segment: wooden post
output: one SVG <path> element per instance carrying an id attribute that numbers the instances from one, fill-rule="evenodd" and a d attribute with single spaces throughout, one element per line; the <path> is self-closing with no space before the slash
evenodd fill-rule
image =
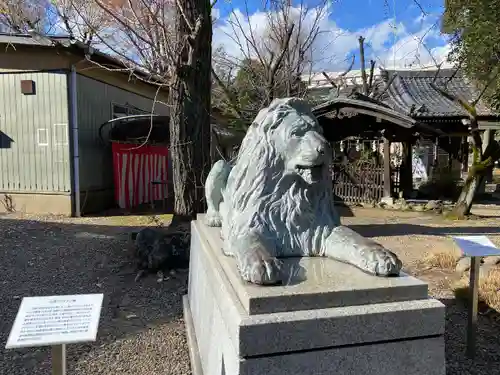
<path id="1" fill-rule="evenodd" d="M 388 138 L 384 137 L 383 140 L 383 155 L 384 177 L 384 197 L 392 197 L 391 178 L 391 171 L 390 148 L 390 142 Z"/>
<path id="2" fill-rule="evenodd" d="M 211 166 L 216 162 L 224 158 L 224 150 L 222 145 L 221 138 L 217 133 L 217 131 L 215 127 L 215 125 L 211 124 L 210 141 L 210 150 Z"/>
<path id="3" fill-rule="evenodd" d="M 454 145 L 453 145 L 451 137 L 448 137 L 448 171 L 450 172 L 452 171 L 453 163 L 453 157 L 451 151 L 450 151 Z"/>
<path id="4" fill-rule="evenodd" d="M 495 135 L 496 131 L 494 130 L 487 130 L 484 132 L 483 139 L 484 137 L 482 146 L 483 152 L 484 153 L 489 144 L 495 140 Z M 487 183 L 491 183 L 493 179 L 493 171 L 494 167 L 493 166 L 489 168 L 488 168 L 485 173 L 485 178 L 483 179 L 484 183 L 484 185 Z"/>
<path id="5" fill-rule="evenodd" d="M 435 173 L 438 166 L 439 160 L 438 154 L 439 150 L 438 143 L 439 145 L 439 139 L 437 136 L 433 145 L 433 161 L 430 176 L 431 179 L 435 177 Z"/>
<path id="6" fill-rule="evenodd" d="M 412 171 L 413 173 L 412 162 L 412 145 L 411 141 L 406 141 L 401 144 L 403 145 L 402 152 L 402 161 L 400 169 L 400 190 L 403 194 L 403 197 L 407 197 L 413 188 L 413 176 Z"/>
<path id="7" fill-rule="evenodd" d="M 469 146 L 468 137 L 462 137 L 462 171 L 463 173 L 467 173 L 468 172 L 469 158 Z"/>

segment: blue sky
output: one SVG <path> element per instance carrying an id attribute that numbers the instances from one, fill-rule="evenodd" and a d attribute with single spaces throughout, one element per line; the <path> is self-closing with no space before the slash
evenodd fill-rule
<path id="1" fill-rule="evenodd" d="M 444 60 L 448 52 L 447 38 L 441 34 L 439 18 L 442 13 L 444 0 L 417 0 L 426 12 L 425 16 L 413 0 L 334 0 L 328 8 L 327 14 L 321 23 L 322 33 L 315 46 L 315 54 L 317 59 L 315 70 L 341 70 L 358 47 L 357 37 L 362 34 L 366 39 L 366 51 L 367 59 L 374 58 L 380 66 L 392 67 L 428 66 Z M 244 28 L 248 29 L 250 24 L 257 35 L 265 21 L 261 13 L 264 9 L 262 0 L 219 0 L 215 12 L 219 18 L 214 31 L 214 44 L 223 46 L 228 54 L 236 56 L 241 55 L 241 38 L 234 37 Z M 235 27 L 235 23 L 228 22 L 228 17 L 235 17 L 233 11 L 239 16 L 241 26 Z M 322 0 L 303 0 L 310 8 L 322 4 Z M 246 17 L 246 5 L 250 16 Z M 300 4 L 294 1 L 294 5 Z"/>

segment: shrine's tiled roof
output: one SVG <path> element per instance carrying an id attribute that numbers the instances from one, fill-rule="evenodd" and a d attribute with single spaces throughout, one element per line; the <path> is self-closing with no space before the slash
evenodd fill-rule
<path id="1" fill-rule="evenodd" d="M 379 99 L 398 112 L 409 115 L 414 118 L 436 117 L 440 118 L 447 117 L 468 117 L 467 111 L 458 104 L 445 96 L 437 90 L 431 84 L 434 80 L 437 71 L 408 71 L 386 70 L 382 72 L 382 81 L 385 83 L 389 82 L 392 76 L 396 74 L 396 76 L 387 90 Z M 467 102 L 470 102 L 478 97 L 479 91 L 465 77 L 458 73 L 454 75 L 455 69 L 441 69 L 434 83 L 439 87 L 446 87 L 446 91 L 455 96 Z M 481 99 L 476 106 L 478 116 L 490 117 L 488 116 L 500 117 L 500 114 L 493 111 L 487 106 L 485 102 Z"/>

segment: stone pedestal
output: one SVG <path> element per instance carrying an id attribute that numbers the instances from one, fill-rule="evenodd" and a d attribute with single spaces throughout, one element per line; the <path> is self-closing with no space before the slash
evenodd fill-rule
<path id="1" fill-rule="evenodd" d="M 428 288 L 426 283 L 407 275 L 396 278 L 380 278 L 369 275 L 351 266 L 324 258 L 285 259 L 285 269 L 289 276 L 286 285 L 262 287 L 243 282 L 238 274 L 234 259 L 223 255 L 219 228 L 211 228 L 204 225 L 202 216 L 192 223 L 190 266 L 188 295 L 184 297 L 184 309 L 193 375 L 330 375 L 334 374 L 353 375 L 445 375 L 444 330 L 444 305 L 428 296 Z"/>

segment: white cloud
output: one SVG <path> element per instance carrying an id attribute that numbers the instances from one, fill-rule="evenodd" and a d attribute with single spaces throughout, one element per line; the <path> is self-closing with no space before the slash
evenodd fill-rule
<path id="1" fill-rule="evenodd" d="M 443 44 L 444 40 L 440 34 L 437 23 L 426 23 L 424 22 L 419 30 L 413 33 L 404 32 L 398 40 L 389 48 L 379 52 L 374 51 L 378 58 L 380 65 L 387 68 L 398 68 L 403 67 L 407 68 L 414 67 L 426 67 L 430 65 L 435 65 L 445 61 L 450 50 L 449 44 Z M 428 47 L 433 42 L 442 42 L 437 47 Z"/>
<path id="2" fill-rule="evenodd" d="M 426 14 L 422 13 L 414 19 L 414 23 L 420 23 L 420 24 L 424 22 L 428 19 L 429 16 Z"/>
<path id="3" fill-rule="evenodd" d="M 394 19 L 387 19 L 380 23 L 358 30 L 347 30 L 340 27 L 330 18 L 333 8 L 327 8 L 320 18 L 319 25 L 321 32 L 318 36 L 312 48 L 313 71 L 338 71 L 344 69 L 350 60 L 349 56 L 353 53 L 358 54 L 359 45 L 358 38 L 361 35 L 365 37 L 365 53 L 367 59 L 374 59 L 379 67 L 393 68 L 410 67 L 421 67 L 434 65 L 434 59 L 439 63 L 445 60 L 450 49 L 439 34 L 439 29 L 434 17 L 420 17 L 416 20 L 411 18 L 406 26 L 403 22 L 394 22 Z M 252 31 L 255 40 L 261 44 L 266 35 L 267 15 L 262 12 L 256 12 L 247 17 L 239 9 L 235 9 L 233 13 L 227 18 L 220 18 L 214 26 L 214 49 L 222 46 L 229 56 L 240 58 L 248 56 L 249 52 L 245 38 L 250 36 Z M 312 23 L 317 14 L 322 9 L 313 9 L 306 18 L 306 22 Z M 407 29 L 414 30 L 417 26 L 419 30 L 411 32 Z M 294 12 L 301 11 L 295 7 Z M 429 49 L 428 45 L 434 46 Z"/>
<path id="4" fill-rule="evenodd" d="M 329 19 L 330 9 L 314 8 L 308 11 L 307 15 L 299 17 L 300 8 L 293 8 L 292 11 L 297 19 L 302 18 L 302 30 L 308 30 L 308 25 L 312 25 L 316 22 L 319 27 L 320 31 L 311 49 L 312 59 L 316 69 L 323 69 L 337 65 L 342 65 L 347 56 L 358 44 L 358 35 L 338 27 L 334 21 Z M 262 49 L 267 34 L 269 22 L 267 13 L 259 11 L 248 16 L 236 8 L 226 19 L 219 19 L 214 28 L 214 48 L 222 46 L 229 56 L 236 58 L 255 57 L 252 44 L 257 44 Z"/>
<path id="5" fill-rule="evenodd" d="M 341 71 L 349 64 L 351 55 L 355 53 L 359 65 L 359 45 L 358 38 L 361 34 L 365 39 L 365 59 L 375 59 L 378 67 L 393 68 L 426 67 L 445 60 L 449 52 L 450 48 L 439 33 L 439 27 L 436 14 L 410 18 L 406 23 L 390 18 L 379 23 L 357 30 L 342 29 L 332 18 L 333 8 L 329 6 L 325 8 L 309 8 L 306 15 L 299 16 L 301 9 L 297 7 L 291 9 L 292 16 L 297 20 L 302 18 L 302 28 L 306 29 L 316 22 L 320 31 L 311 50 L 312 72 L 329 71 Z M 255 43 L 261 48 L 269 41 L 268 34 L 269 14 L 258 10 L 248 17 L 244 14 L 244 10 L 236 9 L 228 16 L 222 19 L 220 10 L 216 8 L 212 10 L 214 21 L 213 50 L 222 47 L 231 59 L 241 59 L 248 56 L 255 57 L 250 44 Z M 130 53 L 130 43 L 126 43 L 127 37 L 114 28 L 105 27 L 100 34 L 109 44 L 94 40 L 94 46 L 102 52 L 114 54 L 109 45 L 117 47 L 119 52 Z M 86 23 L 79 17 L 75 17 L 71 25 L 76 35 L 82 35 L 87 29 Z M 63 33 L 67 30 L 65 25 L 55 17 L 54 33 Z M 253 39 L 250 43 L 246 39 Z"/>
<path id="6" fill-rule="evenodd" d="M 217 8 L 213 8 L 211 13 L 212 15 L 212 19 L 216 20 L 219 19 L 220 15 L 220 10 Z"/>

